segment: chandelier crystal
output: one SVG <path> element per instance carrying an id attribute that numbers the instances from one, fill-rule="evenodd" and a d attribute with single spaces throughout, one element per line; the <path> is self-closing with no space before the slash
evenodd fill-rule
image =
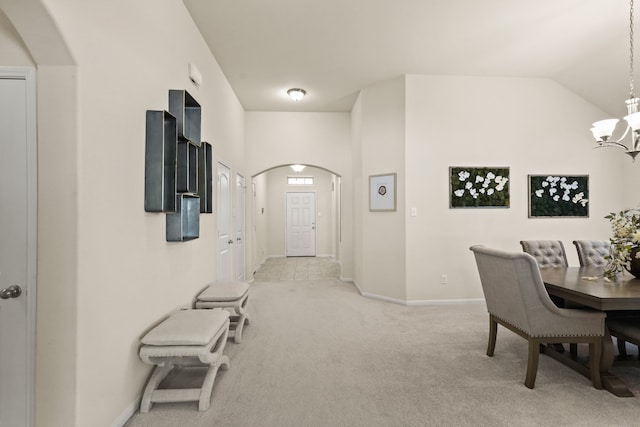
<path id="1" fill-rule="evenodd" d="M 622 121 L 618 119 L 607 119 L 598 121 L 593 124 L 591 130 L 598 145 L 596 148 L 605 147 L 615 147 L 624 149 L 626 153 L 635 161 L 636 156 L 640 153 L 640 114 L 639 110 L 640 102 L 640 98 L 636 97 L 634 91 L 634 25 L 633 21 L 634 15 L 634 0 L 630 0 L 630 46 L 629 50 L 630 56 L 630 65 L 629 80 L 630 90 L 629 99 L 626 100 L 627 114 Z M 612 137 L 619 123 L 624 126 L 624 130 L 621 136 L 612 139 Z M 623 141 L 629 134 L 630 138 L 630 145 L 626 145 Z"/>

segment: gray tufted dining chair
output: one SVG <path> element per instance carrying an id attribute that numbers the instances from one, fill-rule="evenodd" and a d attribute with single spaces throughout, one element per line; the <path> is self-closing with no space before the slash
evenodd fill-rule
<path id="1" fill-rule="evenodd" d="M 520 241 L 523 251 L 531 255 L 536 259 L 539 268 L 568 267 L 568 264 L 563 243 L 559 240 L 525 240 Z M 580 307 L 571 304 L 558 297 L 550 297 L 556 306 L 567 308 L 575 308 Z M 552 346 L 558 351 L 563 352 L 564 349 L 562 344 L 557 343 Z M 577 354 L 577 344 L 570 344 L 570 350 L 573 354 Z"/>
<path id="2" fill-rule="evenodd" d="M 490 317 L 489 337 L 487 351 L 488 356 L 493 356 L 495 349 L 498 323 L 524 338 L 528 340 L 528 360 L 525 384 L 529 389 L 534 387 L 537 372 L 540 347 L 542 343 L 589 343 L 589 369 L 591 382 L 595 388 L 602 389 L 599 367 L 600 365 L 602 339 L 605 333 L 605 312 L 559 308 L 551 301 L 542 280 L 537 262 L 530 254 L 519 252 L 508 252 L 477 245 L 469 248 L 474 254 L 487 307 Z"/>
<path id="3" fill-rule="evenodd" d="M 580 265 L 583 267 L 605 267 L 609 261 L 604 258 L 610 255 L 611 245 L 610 241 L 590 240 L 576 240 L 572 242 L 576 248 Z"/>
<path id="4" fill-rule="evenodd" d="M 556 240 L 525 240 L 520 241 L 523 251 L 533 256 L 536 260 L 540 268 L 555 267 L 567 267 L 568 265 L 566 254 L 562 241 Z"/>

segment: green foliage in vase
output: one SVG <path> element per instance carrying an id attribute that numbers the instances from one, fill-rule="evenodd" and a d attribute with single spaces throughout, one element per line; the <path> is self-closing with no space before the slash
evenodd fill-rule
<path id="1" fill-rule="evenodd" d="M 611 213 L 605 217 L 611 224 L 613 234 L 610 239 L 611 245 L 611 254 L 607 257 L 608 263 L 605 269 L 605 277 L 614 278 L 617 274 L 625 270 L 629 270 L 631 266 L 632 257 L 640 258 L 640 251 L 636 250 L 640 247 L 640 210 L 636 209 L 628 209 L 617 213 Z"/>

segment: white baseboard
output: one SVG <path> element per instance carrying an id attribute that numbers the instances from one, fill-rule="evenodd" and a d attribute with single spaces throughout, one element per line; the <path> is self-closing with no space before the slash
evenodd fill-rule
<path id="1" fill-rule="evenodd" d="M 484 304 L 485 300 L 482 298 L 478 299 L 457 299 L 435 300 L 410 300 L 405 302 L 405 304 L 410 306 L 425 305 L 448 305 L 471 304 Z"/>
<path id="2" fill-rule="evenodd" d="M 360 294 L 364 297 L 383 301 L 402 305 L 407 305 L 406 301 L 389 297 L 363 292 Z"/>
<path id="3" fill-rule="evenodd" d="M 288 256 L 284 254 L 273 254 L 265 257 L 265 261 L 268 259 L 285 258 Z M 335 258 L 335 254 L 316 254 L 315 257 L 320 258 Z M 296 256 L 295 256 L 291 258 L 296 258 Z"/>
<path id="4" fill-rule="evenodd" d="M 140 405 L 141 399 L 141 395 L 138 395 L 135 401 L 128 406 L 121 414 L 117 419 L 112 422 L 112 427 L 123 427 L 127 422 L 135 413 L 138 409 Z"/>
<path id="5" fill-rule="evenodd" d="M 360 288 L 357 283 L 352 280 L 351 281 L 356 287 L 359 293 L 364 297 L 393 303 L 397 304 L 410 306 L 431 305 L 455 305 L 460 304 L 481 303 L 485 303 L 484 298 L 476 299 L 457 299 L 435 300 L 403 300 L 380 295 L 364 292 Z"/>
<path id="6" fill-rule="evenodd" d="M 435 300 L 403 300 L 369 293 L 361 292 L 361 295 L 368 298 L 375 299 L 398 304 L 402 305 L 413 306 L 438 305 L 454 305 L 475 303 L 485 303 L 485 299 L 457 299 Z"/>

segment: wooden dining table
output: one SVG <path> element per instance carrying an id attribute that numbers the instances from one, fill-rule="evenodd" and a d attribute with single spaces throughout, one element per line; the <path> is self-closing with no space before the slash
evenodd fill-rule
<path id="1" fill-rule="evenodd" d="M 632 314 L 637 310 L 640 316 L 640 280 L 626 273 L 618 276 L 616 280 L 604 280 L 602 268 L 588 267 L 568 267 L 566 268 L 541 268 L 540 272 L 547 291 L 551 295 L 563 300 L 608 313 L 608 317 L 624 314 Z M 627 384 L 610 371 L 615 361 L 613 341 L 606 327 L 602 347 L 601 375 L 604 388 L 617 396 L 624 397 L 634 396 Z M 587 366 L 570 353 L 558 352 L 553 346 L 543 346 L 543 352 L 588 377 L 589 373 Z"/>

